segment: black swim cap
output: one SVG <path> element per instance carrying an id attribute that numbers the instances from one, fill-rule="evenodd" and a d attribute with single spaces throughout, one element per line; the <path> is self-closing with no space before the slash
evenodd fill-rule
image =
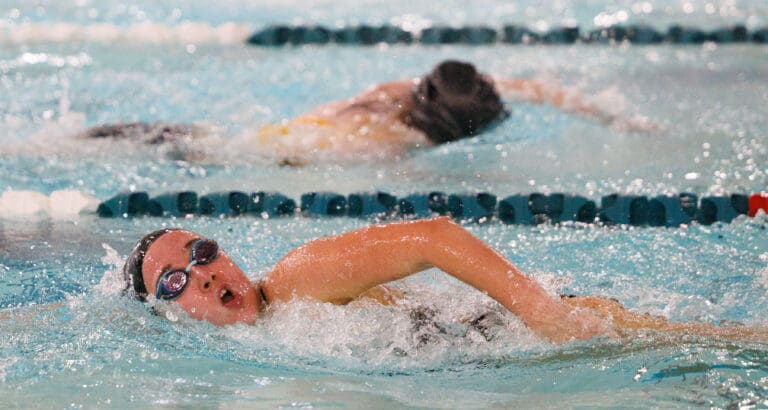
<path id="1" fill-rule="evenodd" d="M 439 144 L 453 141 L 476 134 L 489 124 L 506 114 L 500 98 L 494 87 L 493 83 L 477 72 L 472 64 L 456 61 L 445 61 L 435 67 L 431 73 L 423 78 L 413 92 L 413 109 L 406 116 L 405 120 L 407 124 L 424 132 L 432 142 Z"/>
<path id="2" fill-rule="evenodd" d="M 164 228 L 152 232 L 144 236 L 134 247 L 131 253 L 127 259 L 123 268 L 123 276 L 126 284 L 125 291 L 128 291 L 132 285 L 136 298 L 143 302 L 146 302 L 148 293 L 143 278 L 142 267 L 145 255 L 151 244 L 163 235 L 169 232 L 179 230 L 179 228 Z"/>

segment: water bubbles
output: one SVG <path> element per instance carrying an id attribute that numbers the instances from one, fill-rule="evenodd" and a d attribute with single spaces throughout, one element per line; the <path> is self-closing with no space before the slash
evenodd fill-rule
<path id="1" fill-rule="evenodd" d="M 629 16 L 626 10 L 620 10 L 614 13 L 610 13 L 602 12 L 594 17 L 593 22 L 596 26 L 601 27 L 608 27 L 626 22 Z"/>
<path id="2" fill-rule="evenodd" d="M 647 368 L 648 367 L 642 366 L 637 370 L 635 375 L 633 376 L 633 380 L 637 382 L 638 381 L 641 379 L 644 374 L 648 371 Z"/>
<path id="3" fill-rule="evenodd" d="M 653 12 L 654 11 L 654 7 L 652 3 L 651 2 L 643 1 L 644 2 L 639 2 L 632 4 L 631 8 L 633 13 L 638 14 L 649 14 Z"/>

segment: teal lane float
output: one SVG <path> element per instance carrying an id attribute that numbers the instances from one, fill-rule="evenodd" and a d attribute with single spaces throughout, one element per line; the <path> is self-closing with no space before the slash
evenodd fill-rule
<path id="1" fill-rule="evenodd" d="M 120 193 L 100 203 L 97 210 L 98 216 L 110 218 L 125 218 L 145 216 L 166 217 L 208 216 L 215 217 L 232 217 L 247 216 L 265 218 L 299 215 L 305 217 L 355 217 L 377 219 L 414 219 L 445 215 L 464 222 L 482 223 L 497 220 L 505 224 L 537 225 L 543 223 L 600 223 L 604 225 L 616 225 L 674 227 L 694 223 L 708 225 L 718 222 L 729 222 L 741 215 L 755 216 L 760 209 L 768 213 L 768 194 L 764 193 L 698 197 L 691 193 L 648 197 L 640 195 L 611 194 L 602 197 L 599 203 L 579 195 L 563 193 L 528 193 L 514 194 L 497 199 L 496 195 L 486 192 L 449 194 L 438 191 L 414 193 L 399 198 L 386 192 L 358 192 L 347 195 L 331 192 L 311 192 L 302 194 L 299 203 L 278 192 L 259 191 L 255 192 L 233 191 L 207 193 L 202 195 L 188 190 L 151 196 L 145 192 L 128 192 Z"/>
<path id="2" fill-rule="evenodd" d="M 723 43 L 749 43 L 764 44 L 768 43 L 768 27 L 752 30 L 743 25 L 736 25 L 709 30 L 674 23 L 665 32 L 646 25 L 616 25 L 608 27 L 585 30 L 573 26 L 555 27 L 546 32 L 534 31 L 524 26 L 514 25 L 504 25 L 500 27 L 480 26 L 431 26 L 416 32 L 409 32 L 398 26 L 386 25 L 363 25 L 329 28 L 316 25 L 276 25 L 268 26 L 254 33 L 247 39 L 247 43 L 255 46 L 270 47 L 335 44 L 340 45 L 370 46 L 378 44 L 413 44 L 434 45 L 453 44 L 472 45 L 511 44 L 568 44 L 579 43 L 598 44 L 629 43 L 641 45 L 667 43 L 684 45 L 689 44 L 701 44 L 706 42 Z"/>

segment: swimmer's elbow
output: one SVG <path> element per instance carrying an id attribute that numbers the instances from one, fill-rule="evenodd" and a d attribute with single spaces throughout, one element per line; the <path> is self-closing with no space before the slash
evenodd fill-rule
<path id="1" fill-rule="evenodd" d="M 457 227 L 461 228 L 450 219 L 447 215 L 433 218 L 418 220 L 411 223 L 416 227 L 412 233 L 415 240 L 413 244 L 422 243 L 428 243 L 436 241 L 438 239 L 448 231 Z"/>
<path id="2" fill-rule="evenodd" d="M 466 230 L 456 223 L 449 216 L 443 216 L 434 218 L 418 221 L 419 227 L 418 232 L 415 233 L 416 239 L 413 244 L 418 250 L 423 260 L 423 269 L 427 269 L 438 264 L 435 258 L 435 252 L 445 248 L 455 246 L 455 239 L 457 234 L 461 237 L 467 234 Z"/>
<path id="3" fill-rule="evenodd" d="M 424 219 L 424 223 L 428 232 L 433 235 L 439 235 L 447 233 L 449 231 L 458 229 L 464 231 L 464 228 L 463 228 L 455 222 L 448 216 L 441 216 L 425 220 Z"/>

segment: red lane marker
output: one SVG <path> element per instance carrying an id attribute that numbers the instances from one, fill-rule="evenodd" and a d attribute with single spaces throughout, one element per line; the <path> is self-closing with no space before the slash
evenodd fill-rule
<path id="1" fill-rule="evenodd" d="M 749 216 L 754 217 L 757 213 L 760 208 L 766 213 L 768 213 L 768 192 L 763 192 L 761 193 L 757 193 L 750 196 L 748 201 L 749 205 Z"/>

